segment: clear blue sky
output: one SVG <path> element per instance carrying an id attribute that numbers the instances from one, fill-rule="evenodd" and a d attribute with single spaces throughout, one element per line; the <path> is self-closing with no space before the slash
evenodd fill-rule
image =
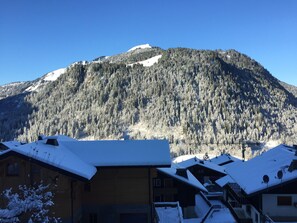
<path id="1" fill-rule="evenodd" d="M 148 1 L 138 0 L 79 0 L 0 0 L 0 85 L 16 81 L 33 80 L 50 71 L 67 66 L 73 62 L 83 60 L 90 60 L 103 55 L 112 55 L 123 52 L 136 45 L 146 43 L 166 49 L 170 47 L 185 47 L 199 49 L 234 49 L 246 54 L 259 62 L 276 77 L 281 80 L 297 86 L 297 0 L 291 0 L 152 0 Z"/>

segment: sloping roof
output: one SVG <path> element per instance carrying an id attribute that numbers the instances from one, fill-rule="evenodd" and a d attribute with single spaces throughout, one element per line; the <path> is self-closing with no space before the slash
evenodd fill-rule
<path id="1" fill-rule="evenodd" d="M 78 156 L 83 160 L 88 163 L 97 167 L 104 167 L 127 166 L 145 166 L 166 167 L 171 165 L 170 153 L 169 148 L 169 144 L 167 140 L 99 140 L 97 141 L 81 141 L 73 142 L 69 141 L 61 142 L 61 144 L 65 146 L 72 152 Z"/>
<path id="2" fill-rule="evenodd" d="M 189 185 L 205 192 L 207 192 L 207 189 L 194 177 L 190 171 L 185 169 L 186 173 L 186 177 L 181 176 L 177 174 L 177 170 L 179 167 L 174 164 L 171 164 L 173 165 L 169 168 L 157 168 L 159 171 L 180 181 L 185 183 Z"/>
<path id="3" fill-rule="evenodd" d="M 133 140 L 125 141 L 121 140 L 95 141 L 79 141 L 62 135 L 45 137 L 35 142 L 27 144 L 21 144 L 14 141 L 2 143 L 4 149 L 0 151 L 0 156 L 13 152 L 33 159 L 43 163 L 70 173 L 86 179 L 90 179 L 96 174 L 97 168 L 95 167 L 130 166 L 145 166 L 164 167 L 170 166 L 171 162 L 170 157 L 169 145 L 168 141 L 162 140 Z"/>
<path id="4" fill-rule="evenodd" d="M 228 175 L 225 176 L 215 181 L 215 183 L 221 187 L 223 187 L 227 184 L 230 183 L 234 183 L 235 181 Z"/>
<path id="5" fill-rule="evenodd" d="M 280 145 L 256 157 L 245 162 L 238 162 L 234 163 L 226 168 L 226 171 L 235 182 L 244 190 L 247 195 L 253 194 L 269 188 L 277 186 L 293 180 L 297 180 L 297 170 L 287 171 L 293 159 L 297 161 L 296 150 L 290 147 L 284 145 Z M 268 179 L 268 183 L 264 183 L 264 178 Z M 278 176 L 278 172 L 279 174 L 281 177 Z"/>
<path id="6" fill-rule="evenodd" d="M 217 165 L 217 164 L 202 160 L 196 157 L 194 157 L 187 160 L 181 161 L 183 162 L 178 162 L 179 165 L 184 167 L 187 168 L 197 165 L 213 170 L 217 172 L 226 174 L 225 171 L 225 167 Z"/>
<path id="7" fill-rule="evenodd" d="M 22 145 L 4 144 L 9 146 L 9 150 L 6 152 L 12 151 L 25 156 L 36 160 L 41 162 L 71 173 L 87 179 L 91 179 L 96 172 L 97 171 L 95 167 L 85 162 L 66 148 L 65 146 L 61 145 L 55 146 L 46 144 L 47 139 L 52 138 L 64 140 L 67 138 L 61 137 L 56 136 L 54 137 L 47 137 L 43 140 L 41 140 L 31 143 Z"/>
<path id="8" fill-rule="evenodd" d="M 222 154 L 219 156 L 217 156 L 206 161 L 209 162 L 210 162 L 221 166 L 226 164 L 229 163 L 234 162 L 241 161 L 241 160 L 237 158 L 232 156 L 229 154 Z"/>

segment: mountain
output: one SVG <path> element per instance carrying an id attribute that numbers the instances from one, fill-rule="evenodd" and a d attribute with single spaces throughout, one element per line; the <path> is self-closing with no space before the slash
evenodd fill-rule
<path id="1" fill-rule="evenodd" d="M 46 81 L 46 75 L 34 82 L 36 89 L 29 88 L 24 86 L 0 101 L 0 140 L 11 140 L 15 138 L 25 141 L 35 140 L 39 134 L 66 134 L 72 137 L 86 139 L 133 138 L 133 139 L 166 138 L 170 141 L 173 154 L 180 154 L 210 150 L 231 151 L 240 153 L 242 146 L 251 142 L 267 142 L 273 140 L 290 144 L 296 143 L 297 127 L 297 100 L 293 93 L 296 88 L 286 86 L 274 77 L 261 65 L 249 57 L 234 50 L 216 51 L 179 48 L 165 50 L 147 45 L 141 45 L 119 55 L 98 57 L 92 61 L 75 63 L 66 68 L 52 79 Z M 248 153 L 254 152 L 248 149 Z"/>

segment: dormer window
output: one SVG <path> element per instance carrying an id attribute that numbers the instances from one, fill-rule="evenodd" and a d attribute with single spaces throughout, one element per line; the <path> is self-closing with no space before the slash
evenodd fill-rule
<path id="1" fill-rule="evenodd" d="M 16 162 L 12 163 L 8 163 L 6 167 L 6 175 L 9 176 L 19 176 L 19 164 Z"/>
<path id="2" fill-rule="evenodd" d="M 58 139 L 53 139 L 49 138 L 51 139 L 47 139 L 46 144 L 55 146 L 59 146 L 59 144 L 57 140 Z"/>

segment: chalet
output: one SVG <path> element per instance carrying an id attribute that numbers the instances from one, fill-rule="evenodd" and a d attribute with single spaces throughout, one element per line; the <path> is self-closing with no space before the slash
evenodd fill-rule
<path id="1" fill-rule="evenodd" d="M 177 163 L 178 165 L 183 167 L 187 169 L 203 184 L 209 184 L 226 175 L 225 171 L 225 167 L 217 165 L 218 164 L 214 163 L 204 160 L 202 160 L 196 157 L 194 157 Z"/>
<path id="2" fill-rule="evenodd" d="M 42 137 L 36 142 L 23 145 L 17 142 L 5 142 L 0 144 L 0 191 L 11 187 L 15 189 L 19 184 L 34 185 L 42 180 L 45 184 L 49 184 L 55 195 L 54 206 L 51 212 L 62 219 L 62 222 L 84 222 L 88 223 L 105 222 L 130 222 L 151 222 L 153 218 L 153 180 L 157 175 L 157 168 L 170 167 L 171 163 L 168 142 L 164 140 L 125 140 L 89 141 L 78 141 L 65 136 Z"/>
<path id="3" fill-rule="evenodd" d="M 220 166 L 224 166 L 230 164 L 234 162 L 243 161 L 239 159 L 226 153 L 221 154 L 220 156 L 216 156 L 210 159 L 206 160 L 206 162 L 210 162 L 214 164 L 216 164 Z"/>
<path id="4" fill-rule="evenodd" d="M 234 214 L 238 222 L 252 222 L 256 223 L 263 222 L 297 222 L 297 152 L 296 148 L 283 145 L 278 146 L 246 162 L 239 162 L 229 165 L 226 169 L 228 175 L 215 182 L 224 188 L 224 198 Z"/>
<path id="5" fill-rule="evenodd" d="M 203 192 L 207 192 L 207 189 L 192 175 L 190 171 L 175 164 L 172 164 L 172 166 L 168 168 L 157 168 L 157 176 L 153 180 L 154 198 L 154 202 L 178 202 L 182 210 L 184 218 L 188 218 L 195 217 L 195 214 L 193 210 L 195 205 L 195 195 L 202 191 Z"/>

